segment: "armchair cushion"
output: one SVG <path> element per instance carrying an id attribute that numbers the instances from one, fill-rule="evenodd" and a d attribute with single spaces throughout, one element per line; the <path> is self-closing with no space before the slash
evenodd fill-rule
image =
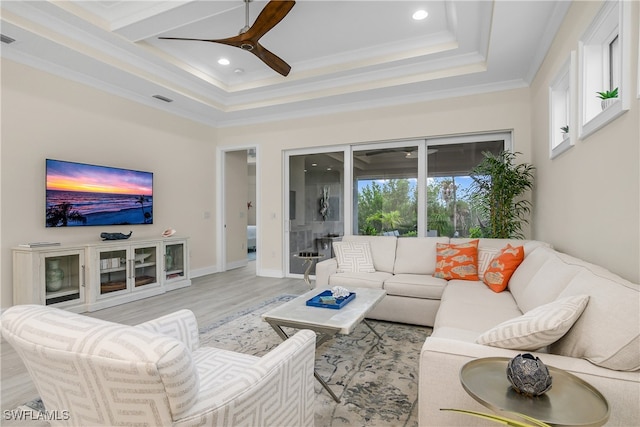
<path id="1" fill-rule="evenodd" d="M 190 351 L 194 351 L 198 349 L 199 345 L 199 333 L 197 321 L 194 314 L 189 310 L 183 309 L 149 321 L 137 325 L 138 328 L 173 337 L 185 344 Z"/>

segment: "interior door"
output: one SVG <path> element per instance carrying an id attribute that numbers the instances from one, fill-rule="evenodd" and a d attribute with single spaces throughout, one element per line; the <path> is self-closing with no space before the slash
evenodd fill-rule
<path id="1" fill-rule="evenodd" d="M 304 274 L 303 259 L 296 257 L 301 252 L 317 252 L 331 258 L 331 242 L 340 239 L 344 232 L 345 193 L 344 188 L 345 179 L 344 168 L 344 151 L 327 152 L 295 155 L 289 155 L 288 167 L 287 206 L 286 250 L 288 255 L 288 274 Z M 315 266 L 309 273 L 315 275 Z"/>
<path id="2" fill-rule="evenodd" d="M 225 152 L 224 179 L 225 184 L 224 191 L 224 226 L 225 264 L 227 270 L 247 265 L 247 208 L 248 186 L 248 167 L 246 150 Z"/>

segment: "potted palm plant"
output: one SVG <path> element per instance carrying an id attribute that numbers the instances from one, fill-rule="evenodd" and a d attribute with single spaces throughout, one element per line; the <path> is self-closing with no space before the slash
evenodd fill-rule
<path id="1" fill-rule="evenodd" d="M 479 214 L 478 219 L 482 237 L 497 238 L 524 238 L 522 231 L 522 225 L 528 222 L 527 217 L 530 212 L 531 202 L 523 197 L 525 192 L 533 188 L 533 176 L 534 166 L 525 163 L 516 165 L 513 162 L 518 153 L 503 151 L 496 155 L 489 152 L 483 152 L 484 159 L 469 173 L 473 181 L 470 187 L 470 197 L 472 203 Z"/>
<path id="2" fill-rule="evenodd" d="M 568 135 L 569 133 L 569 126 L 567 125 L 560 127 L 562 134 L 564 140 Z"/>
<path id="3" fill-rule="evenodd" d="M 601 100 L 601 106 L 602 110 L 604 110 L 610 106 L 612 104 L 613 104 L 618 97 L 618 89 L 616 86 L 616 88 L 610 91 L 596 92 L 598 96 Z"/>

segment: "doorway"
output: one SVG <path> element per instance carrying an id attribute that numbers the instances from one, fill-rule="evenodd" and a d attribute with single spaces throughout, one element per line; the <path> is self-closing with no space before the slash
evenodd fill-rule
<path id="1" fill-rule="evenodd" d="M 221 149 L 218 156 L 219 162 L 218 210 L 217 210 L 219 229 L 217 244 L 218 261 L 217 266 L 218 271 L 224 271 L 248 266 L 250 262 L 255 267 L 258 261 L 259 234 L 257 220 L 259 216 L 257 211 L 258 207 L 258 172 L 257 151 L 256 147 Z"/>

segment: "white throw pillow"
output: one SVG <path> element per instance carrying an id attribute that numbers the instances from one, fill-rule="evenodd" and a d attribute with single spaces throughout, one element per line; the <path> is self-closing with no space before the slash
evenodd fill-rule
<path id="1" fill-rule="evenodd" d="M 336 256 L 338 273 L 353 272 L 366 272 L 370 273 L 376 271 L 373 264 L 373 259 L 369 242 L 333 242 L 333 248 Z"/>
<path id="2" fill-rule="evenodd" d="M 490 263 L 496 256 L 500 254 L 501 249 L 497 248 L 492 248 L 478 248 L 478 276 L 480 281 L 483 281 L 484 274 L 488 267 Z"/>
<path id="3" fill-rule="evenodd" d="M 502 348 L 522 350 L 536 350 L 551 344 L 561 338 L 573 325 L 583 312 L 589 299 L 589 295 L 579 295 L 559 299 L 552 302 L 535 308 L 519 317 L 508 320 L 485 332 L 476 339 L 476 343 Z"/>

